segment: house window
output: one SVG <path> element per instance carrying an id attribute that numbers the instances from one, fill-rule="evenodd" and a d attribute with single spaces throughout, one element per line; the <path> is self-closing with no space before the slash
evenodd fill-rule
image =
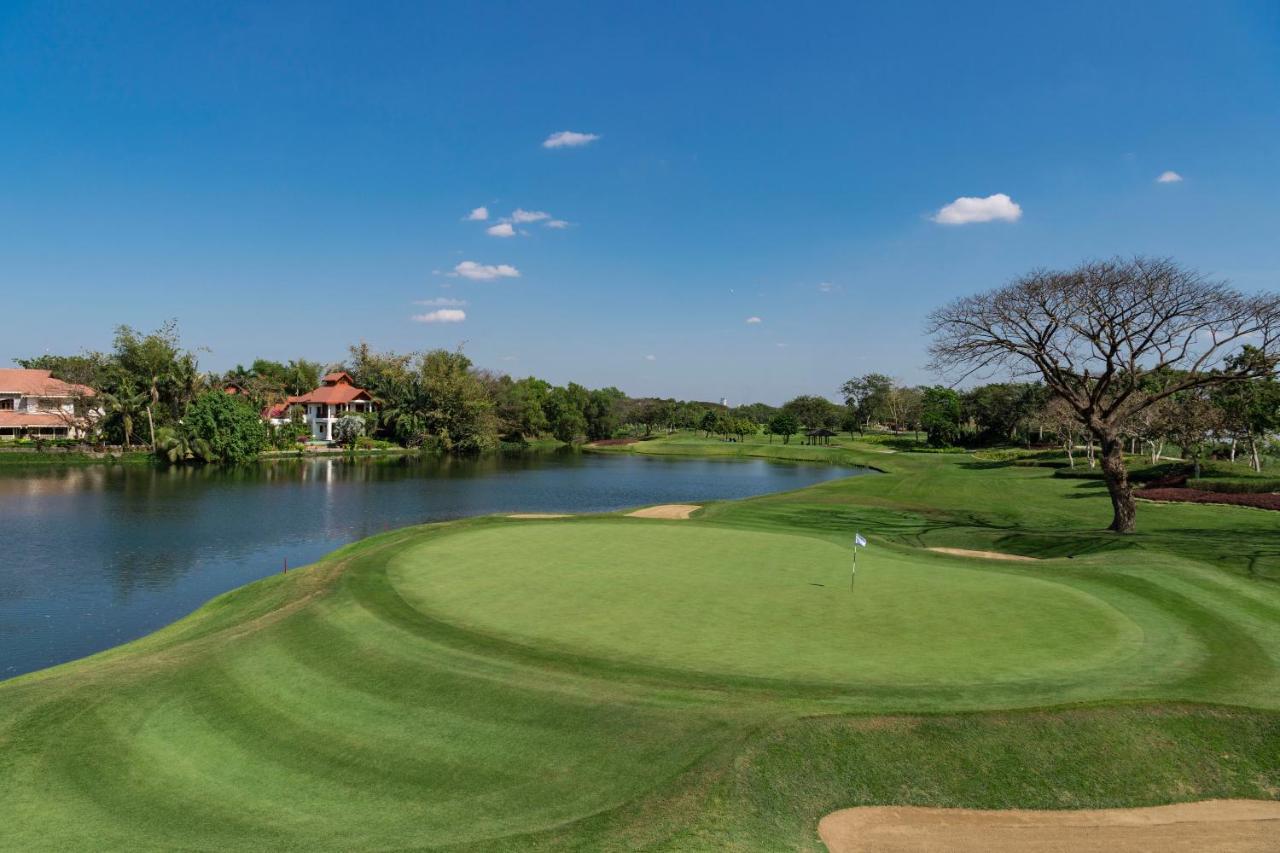
<path id="1" fill-rule="evenodd" d="M 12 398 L 2 398 L 0 401 L 0 410 L 12 411 L 15 407 L 15 400 Z"/>

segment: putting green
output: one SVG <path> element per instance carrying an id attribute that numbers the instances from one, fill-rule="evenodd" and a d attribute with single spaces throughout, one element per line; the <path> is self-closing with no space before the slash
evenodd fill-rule
<path id="1" fill-rule="evenodd" d="M 1060 677 L 1103 666 L 1141 649 L 1143 630 L 1115 607 L 1079 589 L 982 563 L 918 554 L 908 557 L 884 548 L 865 551 L 855 590 L 849 590 L 850 550 L 822 539 L 672 523 L 608 521 L 513 524 L 436 538 L 396 556 L 388 574 L 400 595 L 421 613 L 461 628 L 530 647 L 638 665 L 718 675 L 838 684 L 955 685 Z"/>

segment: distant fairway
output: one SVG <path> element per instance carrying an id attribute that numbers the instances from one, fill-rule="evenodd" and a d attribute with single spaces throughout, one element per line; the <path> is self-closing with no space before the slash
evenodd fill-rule
<path id="1" fill-rule="evenodd" d="M 1275 517 L 1257 510 L 1191 505 L 1143 506 L 1137 536 L 1118 538 L 1099 531 L 1108 515 L 1106 491 L 1038 469 L 987 463 L 966 455 L 874 454 L 851 448 L 708 442 L 687 436 L 632 445 L 617 452 L 789 456 L 877 465 L 887 474 L 837 480 L 778 495 L 708 504 L 691 520 L 673 521 L 607 516 L 551 520 L 480 518 L 393 531 L 347 546 L 313 565 L 233 590 L 164 630 L 106 653 L 0 683 L 0 849 L 236 850 L 667 851 L 819 850 L 818 820 L 837 809 L 861 805 L 1052 809 L 1145 806 L 1210 798 L 1280 799 L 1280 583 L 1280 532 Z M 934 553 L 931 546 L 1010 552 L 1042 559 L 1015 563 Z M 869 535 L 854 594 L 847 587 L 852 530 Z"/>
<path id="2" fill-rule="evenodd" d="M 852 594 L 849 587 L 850 549 L 819 539 L 663 522 L 539 523 L 486 529 L 437 539 L 399 555 L 389 573 L 397 591 L 422 612 L 461 627 L 533 647 L 710 674 L 851 684 L 960 684 L 1012 678 L 1045 677 L 1088 669 L 1135 652 L 1142 642 L 1142 628 L 1106 602 L 1066 585 L 916 553 L 907 556 L 879 546 L 863 553 L 861 576 Z"/>

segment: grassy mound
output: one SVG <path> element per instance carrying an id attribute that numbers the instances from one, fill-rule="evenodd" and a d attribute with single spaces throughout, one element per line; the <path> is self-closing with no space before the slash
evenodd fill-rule
<path id="1" fill-rule="evenodd" d="M 816 820 L 825 811 L 858 804 L 1060 807 L 1149 805 L 1208 796 L 1280 797 L 1280 583 L 1280 540 L 1271 515 L 1226 507 L 1143 504 L 1137 537 L 1099 533 L 1108 513 L 1105 491 L 1038 470 L 959 456 L 865 453 L 856 446 L 800 449 L 711 442 L 701 446 L 718 455 L 788 455 L 873 464 L 889 474 L 834 481 L 795 492 L 709 506 L 692 521 L 609 518 L 548 521 L 485 519 L 407 529 L 356 543 L 311 567 L 235 590 L 160 633 L 92 658 L 0 683 L 0 827 L 14 849 L 325 849 L 624 850 L 817 849 Z M 1049 559 L 1016 565 L 932 554 L 921 545 L 1004 551 Z M 872 536 L 853 596 L 847 588 L 847 542 L 855 528 Z M 697 440 L 633 444 L 609 452 L 695 453 Z"/>

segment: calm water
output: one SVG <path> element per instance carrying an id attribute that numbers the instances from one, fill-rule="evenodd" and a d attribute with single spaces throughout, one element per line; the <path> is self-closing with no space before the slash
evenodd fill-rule
<path id="1" fill-rule="evenodd" d="M 301 566 L 350 541 L 397 526 L 497 512 L 534 511 L 591 512 L 645 504 L 731 498 L 791 489 L 860 472 L 845 468 L 750 461 L 678 460 L 571 453 L 492 456 L 479 459 L 384 459 L 287 461 L 234 470 L 101 466 L 0 469 L 0 679 L 74 659 L 144 635 L 188 613 L 213 596 L 278 571 L 286 559 L 291 567 Z"/>

